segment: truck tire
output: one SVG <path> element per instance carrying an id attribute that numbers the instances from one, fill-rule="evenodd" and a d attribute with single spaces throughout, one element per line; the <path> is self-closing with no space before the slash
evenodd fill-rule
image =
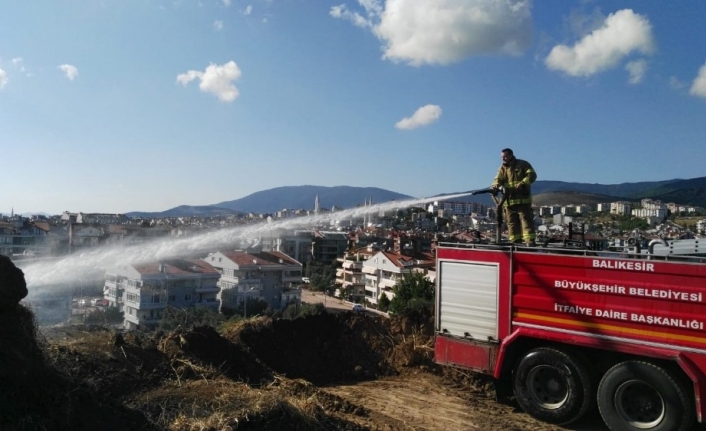
<path id="1" fill-rule="evenodd" d="M 527 353 L 521 360 L 515 369 L 514 376 L 514 394 L 519 404 L 524 411 L 536 418 L 554 424 L 564 425 L 576 421 L 592 407 L 594 398 L 593 387 L 587 368 L 581 358 L 577 355 L 551 348 L 537 348 Z"/>
<path id="2" fill-rule="evenodd" d="M 695 420 L 694 403 L 687 385 L 677 376 L 672 376 L 669 371 L 650 363 L 638 361 L 627 361 L 616 365 L 606 372 L 598 385 L 597 400 L 600 413 L 607 426 L 614 431 L 646 430 L 653 431 L 687 431 Z"/>

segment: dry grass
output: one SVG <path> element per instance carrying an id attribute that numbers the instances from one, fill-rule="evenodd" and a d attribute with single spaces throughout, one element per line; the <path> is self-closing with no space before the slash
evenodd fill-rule
<path id="1" fill-rule="evenodd" d="M 255 389 L 246 384 L 233 381 L 225 378 L 212 380 L 196 380 L 166 385 L 141 395 L 135 401 L 139 409 L 158 406 L 159 410 L 154 412 L 157 426 L 170 431 L 231 431 L 237 429 L 247 423 L 286 416 L 290 418 L 289 422 L 295 426 L 291 429 L 326 429 L 319 424 L 326 421 L 326 417 L 312 385 L 304 380 L 290 380 L 279 377 L 272 384 L 259 389 Z"/>

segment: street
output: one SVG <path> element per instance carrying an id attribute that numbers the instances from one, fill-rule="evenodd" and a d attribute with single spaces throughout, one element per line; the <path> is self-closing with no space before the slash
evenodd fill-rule
<path id="1" fill-rule="evenodd" d="M 302 289 L 302 302 L 310 304 L 323 303 L 327 310 L 336 312 L 345 311 L 350 311 L 352 307 L 351 303 L 342 300 L 331 296 L 326 296 L 321 292 L 314 292 L 306 289 Z"/>
<path id="2" fill-rule="evenodd" d="M 325 308 L 329 311 L 335 312 L 348 311 L 352 311 L 353 303 L 330 296 L 326 296 L 321 292 L 316 292 L 305 289 L 302 289 L 302 302 L 310 304 L 323 303 L 325 304 Z M 372 313 L 386 316 L 386 314 L 375 310 L 366 308 L 363 314 Z"/>

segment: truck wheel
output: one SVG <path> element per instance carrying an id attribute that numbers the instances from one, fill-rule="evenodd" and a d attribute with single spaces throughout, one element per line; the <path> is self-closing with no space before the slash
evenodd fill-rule
<path id="1" fill-rule="evenodd" d="M 600 413 L 607 426 L 614 431 L 644 430 L 657 431 L 684 431 L 690 428 L 694 419 L 694 402 L 689 394 L 689 389 L 679 378 L 675 378 L 667 371 L 651 363 L 636 361 L 627 361 L 614 366 L 602 378 L 598 388 L 597 398 Z"/>
<path id="2" fill-rule="evenodd" d="M 538 348 L 529 352 L 519 363 L 515 369 L 514 384 L 514 394 L 519 404 L 524 411 L 536 418 L 554 424 L 568 424 L 578 419 L 589 410 L 593 402 L 593 388 L 587 368 L 579 357 L 562 351 L 550 348 Z"/>

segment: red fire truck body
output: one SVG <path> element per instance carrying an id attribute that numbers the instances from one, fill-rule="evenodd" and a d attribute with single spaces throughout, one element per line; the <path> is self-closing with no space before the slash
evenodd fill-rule
<path id="1" fill-rule="evenodd" d="M 552 249 L 523 249 L 515 247 L 442 245 L 437 250 L 435 359 L 437 363 L 485 373 L 511 385 L 519 405 L 535 417 L 554 423 L 565 424 L 576 420 L 597 404 L 604 421 L 613 430 L 686 430 L 696 418 L 700 423 L 706 407 L 706 264 L 701 262 L 614 253 L 597 254 L 585 251 Z"/>

